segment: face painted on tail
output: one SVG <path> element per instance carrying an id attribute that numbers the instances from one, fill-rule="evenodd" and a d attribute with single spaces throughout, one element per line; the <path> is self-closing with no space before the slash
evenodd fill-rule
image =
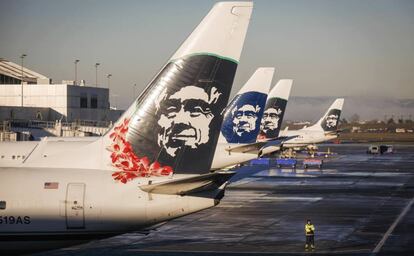
<path id="1" fill-rule="evenodd" d="M 332 128 L 336 127 L 338 119 L 338 115 L 329 115 L 328 117 L 327 115 L 326 122 L 326 127 L 331 128 Z"/>
<path id="2" fill-rule="evenodd" d="M 275 138 L 278 136 L 283 118 L 287 102 L 286 100 L 279 98 L 272 98 L 268 99 L 261 123 L 261 128 L 260 133 L 258 139 L 270 139 Z"/>
<path id="3" fill-rule="evenodd" d="M 221 131 L 223 135 L 229 143 L 250 143 L 255 141 L 260 128 L 260 121 L 263 114 L 263 110 L 267 95 L 263 93 L 255 92 L 247 92 L 236 96 L 226 110 Z"/>
<path id="4" fill-rule="evenodd" d="M 260 107 L 256 105 L 256 106 L 246 104 L 246 105 L 243 106 L 237 109 L 237 108 L 233 109 L 233 130 L 238 136 L 242 136 L 246 133 L 250 133 L 256 129 L 256 123 L 258 119 L 258 114 L 260 110 Z"/>
<path id="5" fill-rule="evenodd" d="M 331 109 L 324 119 L 321 124 L 322 128 L 326 131 L 333 131 L 337 129 L 339 119 L 341 111 L 337 109 Z"/>
<path id="6" fill-rule="evenodd" d="M 282 110 L 279 108 L 269 108 L 264 112 L 261 124 L 261 129 L 265 132 L 266 132 L 277 129 L 279 126 L 280 115 L 282 114 Z"/>
<path id="7" fill-rule="evenodd" d="M 207 144 L 210 140 L 210 124 L 214 117 L 212 110 L 212 104 L 216 103 L 221 94 L 215 87 L 208 91 L 196 86 L 187 86 L 182 88 L 178 91 L 170 95 L 166 93 L 161 95 L 160 103 L 156 111 L 160 113 L 158 124 L 161 128 L 158 135 L 158 145 L 166 150 L 170 156 L 175 157 L 178 151 L 184 147 L 188 147 L 192 149 L 197 149 L 200 145 Z"/>
<path id="8" fill-rule="evenodd" d="M 112 165 L 118 169 L 115 179 L 125 182 L 136 177 L 182 173 L 206 172 L 210 169 L 222 122 L 222 113 L 227 103 L 237 66 L 235 62 L 215 56 L 207 55 L 194 55 L 175 60 L 167 64 L 136 101 L 134 106 L 127 111 L 122 125 L 116 126 L 113 143 L 108 148 L 113 157 Z"/>

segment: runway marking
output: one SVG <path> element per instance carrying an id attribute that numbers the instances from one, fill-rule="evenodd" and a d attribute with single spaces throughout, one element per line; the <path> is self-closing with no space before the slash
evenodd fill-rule
<path id="1" fill-rule="evenodd" d="M 410 209 L 414 202 L 414 198 L 413 197 L 410 201 L 399 215 L 395 220 L 384 235 L 381 240 L 377 245 L 372 252 L 373 253 L 378 253 L 381 249 L 390 235 L 401 220 L 407 213 Z"/>

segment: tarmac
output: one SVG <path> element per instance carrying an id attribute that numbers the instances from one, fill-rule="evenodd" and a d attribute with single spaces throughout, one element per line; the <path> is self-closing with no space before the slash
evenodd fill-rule
<path id="1" fill-rule="evenodd" d="M 319 148 L 323 151 L 329 149 L 338 154 L 325 160 L 323 169 L 310 169 L 304 170 L 300 164 L 294 169 L 282 169 L 266 166 L 243 167 L 241 171 L 254 169 L 256 173 L 233 183 L 227 188 L 225 196 L 219 205 L 210 209 L 171 221 L 147 235 L 136 233 L 129 233 L 107 239 L 93 241 L 89 243 L 39 254 L 51 256 L 64 255 L 305 255 L 310 254 L 333 255 L 414 255 L 414 145 L 395 145 L 395 154 L 373 155 L 366 154 L 367 145 L 359 144 L 351 145 L 324 145 Z M 313 251 L 304 251 L 304 226 L 306 219 L 311 219 L 316 229 L 315 242 L 317 248 Z"/>

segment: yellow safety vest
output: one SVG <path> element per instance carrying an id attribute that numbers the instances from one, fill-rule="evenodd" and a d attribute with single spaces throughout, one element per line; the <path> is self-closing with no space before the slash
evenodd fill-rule
<path id="1" fill-rule="evenodd" d="M 306 224 L 305 227 L 305 231 L 306 235 L 314 235 L 315 228 L 313 224 Z"/>

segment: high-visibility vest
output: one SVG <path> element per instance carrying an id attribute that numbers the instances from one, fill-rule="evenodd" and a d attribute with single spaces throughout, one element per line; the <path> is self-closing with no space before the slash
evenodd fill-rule
<path id="1" fill-rule="evenodd" d="M 306 235 L 314 235 L 314 233 L 315 229 L 313 224 L 306 224 L 305 227 L 305 231 Z"/>

